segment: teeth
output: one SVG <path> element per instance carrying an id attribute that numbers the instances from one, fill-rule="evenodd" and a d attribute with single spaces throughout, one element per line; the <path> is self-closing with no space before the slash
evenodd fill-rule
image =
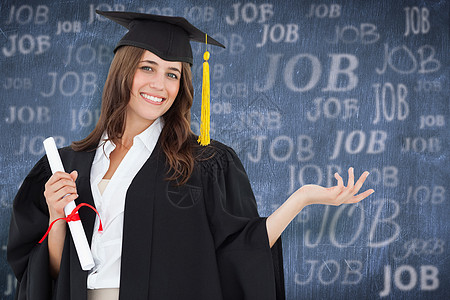
<path id="1" fill-rule="evenodd" d="M 143 97 L 149 100 L 156 102 L 162 102 L 163 99 L 161 98 L 156 97 L 148 95 L 147 94 L 141 93 L 142 97 Z"/>

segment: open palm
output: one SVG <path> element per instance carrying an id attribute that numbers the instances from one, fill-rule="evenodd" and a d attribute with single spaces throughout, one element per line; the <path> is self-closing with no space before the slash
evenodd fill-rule
<path id="1" fill-rule="evenodd" d="M 335 205 L 335 206 L 343 204 L 356 203 L 362 200 L 374 192 L 374 190 L 370 189 L 362 193 L 358 194 L 364 182 L 369 174 L 367 171 L 362 174 L 356 183 L 354 181 L 354 172 L 353 168 L 349 168 L 348 173 L 348 183 L 345 187 L 342 177 L 337 173 L 335 173 L 335 177 L 338 181 L 337 185 L 329 188 L 325 188 L 321 186 L 311 184 L 302 186 L 301 188 L 294 193 L 301 193 L 303 198 L 307 199 L 307 204 L 316 204 Z"/>

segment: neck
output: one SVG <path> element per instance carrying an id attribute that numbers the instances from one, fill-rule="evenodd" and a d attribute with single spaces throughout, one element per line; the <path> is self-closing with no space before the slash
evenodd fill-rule
<path id="1" fill-rule="evenodd" d="M 133 140 L 135 136 L 141 133 L 154 123 L 154 121 L 148 122 L 141 122 L 137 120 L 127 120 L 126 123 L 125 129 L 122 137 L 119 141 L 119 143 L 123 146 L 128 149 L 133 145 Z"/>

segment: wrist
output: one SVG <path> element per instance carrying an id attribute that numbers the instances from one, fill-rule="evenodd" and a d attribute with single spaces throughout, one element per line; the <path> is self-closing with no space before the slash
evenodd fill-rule
<path id="1" fill-rule="evenodd" d="M 55 214 L 50 213 L 49 220 L 49 224 L 50 224 L 54 221 L 60 218 L 65 218 L 65 215 L 64 214 L 60 215 L 62 214 L 53 213 Z M 58 223 L 60 222 L 56 222 L 55 225 Z"/>
<path id="2" fill-rule="evenodd" d="M 297 214 L 305 207 L 310 204 L 307 202 L 307 198 L 305 194 L 302 190 L 301 188 L 289 197 L 287 201 L 293 206 L 295 211 Z"/>

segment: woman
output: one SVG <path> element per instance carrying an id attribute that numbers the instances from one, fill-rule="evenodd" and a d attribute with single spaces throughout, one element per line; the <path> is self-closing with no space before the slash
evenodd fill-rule
<path id="1" fill-rule="evenodd" d="M 190 129 L 190 112 L 193 96 L 190 66 L 193 58 L 188 39 L 204 41 L 204 34 L 183 19 L 125 12 L 99 12 L 130 30 L 118 44 L 103 93 L 101 115 L 97 126 L 87 138 L 59 151 L 67 173 L 59 172 L 52 175 L 46 157 L 41 159 L 26 178 L 15 199 L 8 243 L 8 259 L 18 279 L 17 299 L 170 299 L 284 299 L 280 234 L 305 205 L 355 203 L 372 194 L 372 189 L 356 196 L 368 174 L 364 173 L 355 185 L 353 169 L 349 169 L 348 186 L 344 186 L 342 178 L 337 174 L 338 185 L 328 189 L 313 185 L 304 186 L 294 193 L 279 209 L 266 219 L 258 216 L 256 204 L 245 170 L 233 150 L 217 141 L 206 147 L 198 145 Z M 97 266 L 88 272 L 81 270 L 73 242 L 64 222 L 56 222 L 43 244 L 37 244 L 51 222 L 64 216 L 63 207 L 72 200 L 95 205 L 100 214 L 104 229 L 102 233 L 97 232 L 99 218 L 91 210 L 80 210 L 80 216 Z"/>

